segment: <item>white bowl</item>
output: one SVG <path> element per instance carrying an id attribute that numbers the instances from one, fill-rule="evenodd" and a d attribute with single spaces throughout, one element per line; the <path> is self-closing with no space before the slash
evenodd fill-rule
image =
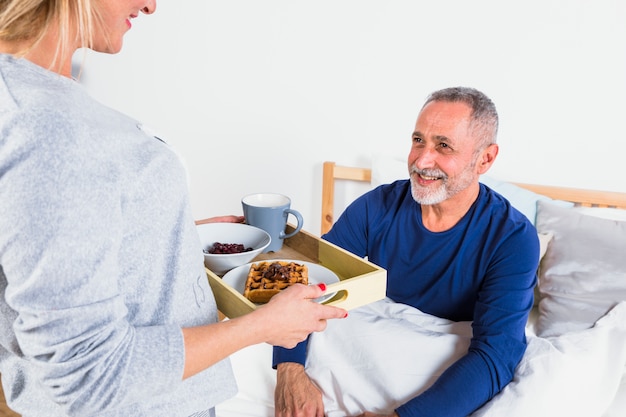
<path id="1" fill-rule="evenodd" d="M 207 223 L 207 224 L 196 225 L 204 253 L 204 262 L 206 267 L 217 274 L 222 274 L 236 267 L 249 263 L 269 245 L 271 241 L 270 235 L 262 229 L 245 224 L 237 223 Z M 224 244 L 243 244 L 245 248 L 252 248 L 251 251 L 229 254 L 211 254 L 206 252 L 217 242 Z"/>

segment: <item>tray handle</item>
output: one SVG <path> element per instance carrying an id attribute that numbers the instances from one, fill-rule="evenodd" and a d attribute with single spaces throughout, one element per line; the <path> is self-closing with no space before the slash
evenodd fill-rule
<path id="1" fill-rule="evenodd" d="M 327 293 L 331 293 L 336 292 L 337 294 L 324 304 L 336 306 L 349 310 L 384 298 L 386 293 L 386 274 L 376 273 L 368 274 L 348 280 L 344 280 L 327 285 Z"/>

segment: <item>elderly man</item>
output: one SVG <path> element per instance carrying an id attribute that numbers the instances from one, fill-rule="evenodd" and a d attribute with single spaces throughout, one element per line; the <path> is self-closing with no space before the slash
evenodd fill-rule
<path id="1" fill-rule="evenodd" d="M 456 321 L 472 321 L 473 336 L 467 353 L 447 369 L 429 389 L 396 409 L 393 416 L 466 416 L 491 398 L 510 382 L 526 347 L 524 328 L 532 305 L 539 249 L 537 234 L 533 225 L 504 198 L 479 182 L 479 177 L 492 166 L 498 153 L 497 137 L 498 117 L 493 101 L 475 89 L 461 87 L 441 90 L 430 95 L 418 115 L 408 159 L 410 180 L 402 180 L 376 188 L 351 204 L 324 238 L 387 269 L 388 273 L 387 296 L 394 301 L 410 305 L 432 315 Z M 277 416 L 323 416 L 324 410 L 321 393 L 305 373 L 306 341 L 291 350 L 274 348 L 274 365 L 277 369 L 277 384 L 275 394 Z"/>

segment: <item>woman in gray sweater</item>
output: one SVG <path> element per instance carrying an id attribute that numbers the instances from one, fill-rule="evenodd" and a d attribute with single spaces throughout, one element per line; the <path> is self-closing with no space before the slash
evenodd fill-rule
<path id="1" fill-rule="evenodd" d="M 323 331 L 327 319 L 345 317 L 345 310 L 310 302 L 324 292 L 316 286 L 295 286 L 249 315 L 218 323 L 215 302 L 204 271 L 202 251 L 191 213 L 185 173 L 175 153 L 163 141 L 147 133 L 139 122 L 94 101 L 71 76 L 71 56 L 78 48 L 87 47 L 98 52 L 117 53 L 134 17 L 155 12 L 156 0 L 5 0 L 0 1 L 0 295 L 0 374 L 9 407 L 26 417 L 87 416 L 212 416 L 214 406 L 237 392 L 227 356 L 246 346 L 263 342 L 292 348 L 312 331 Z"/>

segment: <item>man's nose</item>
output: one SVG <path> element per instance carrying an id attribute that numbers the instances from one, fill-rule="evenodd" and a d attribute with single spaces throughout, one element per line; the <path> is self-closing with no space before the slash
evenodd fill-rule
<path id="1" fill-rule="evenodd" d="M 428 148 L 424 148 L 419 150 L 415 156 L 414 160 L 414 164 L 418 169 L 430 168 L 434 167 L 436 163 L 436 152 L 432 149 Z"/>

